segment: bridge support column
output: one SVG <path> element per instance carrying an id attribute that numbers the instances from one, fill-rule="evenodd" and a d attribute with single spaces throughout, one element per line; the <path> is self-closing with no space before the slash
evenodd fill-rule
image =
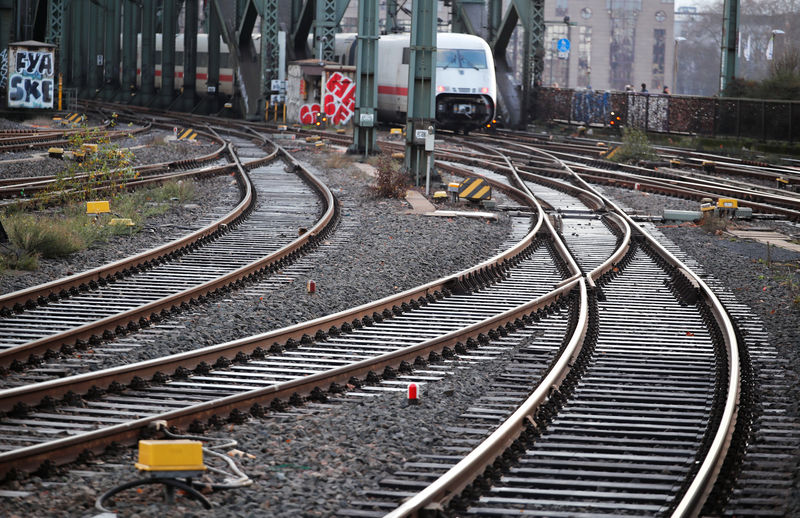
<path id="1" fill-rule="evenodd" d="M 199 13 L 198 0 L 186 0 L 185 9 L 184 47 L 183 66 L 183 82 L 182 93 L 174 104 L 176 109 L 184 111 L 191 111 L 197 103 L 196 82 L 197 56 L 197 40 Z"/>
<path id="2" fill-rule="evenodd" d="M 315 57 L 321 61 L 333 61 L 334 57 L 334 52 L 335 36 L 337 21 L 335 0 L 316 0 L 315 35 Z"/>
<path id="3" fill-rule="evenodd" d="M 175 98 L 175 86 L 176 48 L 175 39 L 177 27 L 177 6 L 175 2 L 166 1 L 163 5 L 161 24 L 162 41 L 161 64 L 161 86 L 156 102 L 156 106 L 164 108 L 169 107 Z"/>
<path id="4" fill-rule="evenodd" d="M 724 0 L 721 52 L 722 54 L 721 60 L 720 83 L 719 91 L 721 95 L 727 86 L 737 74 L 737 52 L 736 45 L 739 23 L 739 0 Z"/>
<path id="5" fill-rule="evenodd" d="M 138 105 L 146 106 L 151 104 L 155 97 L 155 0 L 141 0 L 142 9 L 141 14 L 142 18 L 141 27 L 141 84 L 139 92 L 134 101 Z"/>
<path id="6" fill-rule="evenodd" d="M 416 185 L 420 186 L 424 181 L 427 194 L 430 190 L 435 133 L 435 94 L 434 89 L 436 69 L 436 54 L 437 2 L 433 0 L 414 0 L 412 10 L 407 116 L 405 162 L 405 168 L 413 177 Z"/>
<path id="7" fill-rule="evenodd" d="M 357 66 L 356 103 L 354 117 L 354 125 L 353 144 L 348 151 L 352 153 L 360 153 L 367 154 L 377 152 L 375 126 L 377 122 L 377 89 L 378 51 L 379 11 L 378 0 L 360 0 L 358 17 Z"/>

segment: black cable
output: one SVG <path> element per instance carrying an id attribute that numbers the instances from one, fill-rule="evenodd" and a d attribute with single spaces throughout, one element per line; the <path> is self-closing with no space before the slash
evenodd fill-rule
<path id="1" fill-rule="evenodd" d="M 124 490 L 141 485 L 155 484 L 157 483 L 166 485 L 183 490 L 191 497 L 198 501 L 207 509 L 211 509 L 212 505 L 210 501 L 202 494 L 192 487 L 178 480 L 169 478 L 149 478 L 131 481 L 120 485 L 106 492 L 97 499 L 94 507 L 101 512 L 111 513 L 114 512 L 102 506 L 105 500 Z"/>

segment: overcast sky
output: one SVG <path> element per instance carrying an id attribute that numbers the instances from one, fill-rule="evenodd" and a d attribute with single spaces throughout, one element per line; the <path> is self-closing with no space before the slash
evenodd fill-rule
<path id="1" fill-rule="evenodd" d="M 713 2 L 710 0 L 675 0 L 675 5 L 676 11 L 678 7 L 689 6 L 693 6 L 698 7 L 698 9 L 705 7 L 711 4 Z"/>

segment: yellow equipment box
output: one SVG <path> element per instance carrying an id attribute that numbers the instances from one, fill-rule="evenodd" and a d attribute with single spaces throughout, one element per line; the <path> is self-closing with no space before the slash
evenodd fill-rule
<path id="1" fill-rule="evenodd" d="M 63 148 L 59 147 L 52 147 L 48 149 L 49 156 L 53 158 L 63 158 L 64 151 Z"/>
<path id="2" fill-rule="evenodd" d="M 86 143 L 82 144 L 82 150 L 87 153 L 96 153 L 98 150 L 98 145 L 96 144 L 95 144 Z"/>
<path id="3" fill-rule="evenodd" d="M 206 467 L 203 463 L 202 443 L 198 441 L 184 440 L 139 440 L 139 461 L 134 465 L 137 469 L 145 471 L 177 471 L 181 472 L 192 471 L 205 471 Z"/>
<path id="4" fill-rule="evenodd" d="M 88 201 L 87 204 L 86 214 L 91 214 L 110 213 L 110 206 L 108 201 Z"/>
<path id="5" fill-rule="evenodd" d="M 134 224 L 131 218 L 113 218 L 109 221 L 109 225 L 114 226 L 134 226 Z"/>
<path id="6" fill-rule="evenodd" d="M 717 202 L 717 208 L 738 208 L 738 203 L 737 199 L 729 198 L 720 198 Z"/>

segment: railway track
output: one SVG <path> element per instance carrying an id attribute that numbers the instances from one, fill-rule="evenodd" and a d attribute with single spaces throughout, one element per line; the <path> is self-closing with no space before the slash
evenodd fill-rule
<path id="1" fill-rule="evenodd" d="M 455 434 L 464 432 L 447 451 L 407 465 L 371 499 L 342 514 L 410 516 L 425 508 L 444 506 L 465 514 L 506 514 L 523 508 L 549 516 L 621 510 L 646 514 L 697 512 L 711 489 L 729 442 L 734 419 L 730 391 L 738 379 L 737 346 L 723 310 L 701 279 L 649 237 L 638 232 L 631 220 L 586 185 L 529 173 L 518 175 L 515 182 L 521 189 L 534 190 L 550 209 L 562 209 L 551 225 L 540 207 L 536 226 L 509 252 L 453 277 L 360 308 L 282 330 L 170 358 L 0 393 L 0 407 L 10 412 L 0 426 L 33 428 L 27 443 L 20 434 L 6 444 L 0 463 L 2 469 L 31 469 L 46 461 L 62 462 L 74 457 L 81 448 L 97 449 L 112 439 L 133 440 L 140 431 L 156 421 L 199 429 L 204 421 L 237 420 L 304 399 L 323 401 L 347 382 L 360 386 L 363 394 L 402 389 L 409 380 L 434 381 L 441 370 L 432 367 L 441 353 L 468 355 L 471 348 L 542 334 L 514 354 L 516 363 L 501 378 L 496 389 L 463 416 L 464 422 L 453 426 Z M 496 171 L 517 171 L 509 157 L 482 162 Z M 645 332 L 660 338 L 658 353 L 641 339 Z M 97 427 L 103 416 L 119 416 L 120 423 Z M 674 321 L 688 323 L 689 330 L 675 331 Z M 565 458 L 584 458 L 565 467 Z M 382 377 L 383 388 L 369 388 Z M 670 444 L 660 445 L 657 438 L 670 438 Z"/>
<path id="2" fill-rule="evenodd" d="M 128 177 L 125 182 L 125 187 L 129 190 L 190 177 L 199 178 L 232 172 L 236 167 L 226 160 L 227 152 L 226 143 L 215 134 L 205 131 L 199 131 L 198 134 L 205 136 L 208 140 L 219 144 L 218 149 L 205 155 L 189 159 L 173 160 L 166 162 L 132 167 L 126 173 Z M 50 200 L 58 200 L 62 195 L 70 193 L 56 189 L 60 180 L 58 176 L 37 176 L 22 178 L 11 178 L 0 180 L 0 203 L 7 205 L 18 205 L 36 203 L 46 203 Z M 81 185 L 81 189 L 89 189 L 96 195 L 118 186 L 111 180 L 99 181 L 93 178 L 94 172 L 74 175 L 70 181 Z M 110 171 L 107 176 L 114 176 L 115 171 Z"/>
<path id="3" fill-rule="evenodd" d="M 575 152 L 551 151 L 551 156 L 560 159 L 577 173 L 591 182 L 692 199 L 699 201 L 705 198 L 715 199 L 721 197 L 736 198 L 740 207 L 750 207 L 756 212 L 780 215 L 796 221 L 800 220 L 800 195 L 788 191 L 731 180 L 725 181 L 719 177 L 661 167 L 654 170 L 641 167 L 612 164 L 593 157 L 587 158 Z M 531 145 L 505 141 L 499 144 L 523 173 L 537 168 L 541 174 L 564 180 L 569 178 L 563 170 L 550 165 L 549 159 L 542 157 Z M 476 164 L 484 163 L 492 167 L 501 165 L 496 161 L 474 154 L 469 160 Z M 497 143 L 496 139 L 483 139 Z"/>
<path id="4" fill-rule="evenodd" d="M 724 310 L 702 281 L 647 235 L 638 235 L 609 271 L 602 255 L 627 242 L 600 226 L 583 227 L 589 207 L 580 200 L 598 198 L 585 183 L 569 196 L 566 183 L 533 187 L 538 196 L 562 211 L 561 232 L 592 286 L 586 316 L 578 320 L 584 335 L 566 334 L 558 356 L 543 343 L 544 356 L 534 357 L 532 371 L 520 379 L 513 376 L 531 352 L 523 347 L 506 374 L 499 376 L 500 395 L 490 394 L 462 416 L 463 421 L 451 427 L 453 438 L 440 449 L 413 460 L 340 513 L 347 516 L 416 516 L 427 510 L 447 508 L 458 514 L 572 516 L 579 513 L 661 515 L 674 511 L 678 516 L 699 512 L 721 466 L 734 425 L 739 373 L 737 341 Z M 607 200 L 601 207 L 616 214 L 630 231 L 635 225 Z M 561 370 L 569 358 L 575 363 L 573 369 Z M 565 380 L 557 390 L 553 380 Z"/>
<path id="5" fill-rule="evenodd" d="M 0 297 L 4 309 L 1 324 L 3 340 L 0 361 L 16 370 L 56 357 L 59 348 L 70 354 L 75 348 L 84 349 L 116 335 L 123 335 L 162 319 L 177 308 L 201 301 L 210 294 L 288 263 L 299 256 L 301 250 L 320 240 L 333 220 L 335 209 L 332 196 L 314 177 L 292 163 L 290 172 L 285 171 L 283 162 L 273 162 L 278 154 L 277 149 L 266 158 L 254 158 L 245 164 L 251 173 L 245 176 L 242 165 L 236 157 L 243 196 L 239 205 L 220 219 L 184 238 L 130 258 L 64 279 Z M 242 154 L 254 155 L 250 142 L 239 137 L 238 144 Z M 297 198 L 299 209 L 292 209 L 290 199 Z M 317 191 L 323 198 L 322 206 L 318 206 Z M 320 212 L 322 216 L 317 222 L 312 214 Z M 310 230 L 297 236 L 300 228 Z"/>
<path id="6" fill-rule="evenodd" d="M 14 130 L 10 133 L 0 134 L 0 153 L 20 151 L 61 146 L 65 146 L 70 143 L 69 136 L 83 132 L 85 129 L 61 129 L 26 131 L 18 132 Z M 151 126 L 147 125 L 134 128 L 120 129 L 110 129 L 107 124 L 95 127 L 106 130 L 108 139 L 118 139 L 149 130 Z"/>
<path id="7" fill-rule="evenodd" d="M 546 280 L 543 265 L 550 264 L 553 253 L 564 255 L 566 251 L 535 236 L 544 223 L 540 215 L 532 231 L 525 222 L 525 238 L 486 263 L 452 276 L 366 306 L 282 330 L 169 358 L 67 379 L 56 380 L 2 392 L 3 406 L 10 411 L 6 424 L 13 425 L 19 416 L 27 432 L 7 444 L 8 453 L 0 457 L 4 470 L 73 458 L 80 449 L 112 439 L 130 439 L 149 423 L 167 418 L 170 423 L 187 423 L 244 408 L 258 414 L 261 407 L 252 403 L 281 399 L 296 400 L 295 393 L 319 397 L 320 388 L 335 383 L 343 384 L 359 376 L 371 379 L 370 371 L 389 376 L 393 368 L 402 371 L 411 363 L 422 363 L 429 354 L 447 346 L 461 350 L 507 332 L 504 326 L 528 314 L 543 310 L 567 295 L 580 280 L 575 279 L 540 298 L 534 294 L 548 292 L 567 267 L 554 270 L 548 283 L 531 283 L 529 274 Z M 29 431 L 38 429 L 44 437 L 54 427 L 64 430 L 77 421 L 84 433 L 54 441 L 41 440 Z M 106 391 L 96 407 L 79 416 L 82 406 L 68 392 L 88 394 L 89 400 Z M 125 423 L 109 427 L 101 418 L 113 414 L 112 406 L 122 404 Z M 42 407 L 33 409 L 46 395 L 45 402 L 66 397 L 54 412 Z M 487 293 L 472 293 L 483 285 Z M 120 386 L 133 383 L 119 393 Z M 135 402 L 126 398 L 142 398 Z"/>

